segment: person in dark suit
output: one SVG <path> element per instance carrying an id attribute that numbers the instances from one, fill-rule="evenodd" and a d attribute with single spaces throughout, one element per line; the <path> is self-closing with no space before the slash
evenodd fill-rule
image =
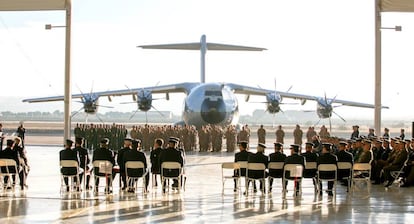
<path id="1" fill-rule="evenodd" d="M 60 161 L 63 160 L 73 160 L 77 162 L 79 166 L 79 160 L 78 155 L 76 151 L 72 150 L 73 141 L 69 139 L 67 139 L 65 143 L 65 149 L 61 150 L 60 153 Z M 76 175 L 78 171 L 76 168 L 68 167 L 65 167 L 61 168 L 61 173 L 64 175 Z M 69 191 L 68 180 L 67 176 L 66 178 L 65 176 L 64 181 L 66 186 L 66 190 Z M 77 181 L 76 176 L 74 179 L 75 183 Z M 75 189 L 78 190 L 80 189 Z"/>
<path id="2" fill-rule="evenodd" d="M 156 138 L 154 143 L 153 150 L 152 149 L 150 154 L 151 168 L 151 173 L 154 174 L 158 174 L 162 173 L 160 171 L 159 156 L 163 149 L 162 148 L 164 144 L 164 140 L 160 138 Z M 157 182 L 156 177 L 155 175 L 155 181 L 154 185 L 157 186 Z"/>
<path id="3" fill-rule="evenodd" d="M 331 150 L 332 144 L 328 143 L 323 143 L 322 146 L 322 154 L 318 157 L 317 162 L 318 167 L 321 164 L 333 164 L 337 165 L 337 158 L 335 155 L 331 154 Z M 324 178 L 333 178 L 334 173 L 327 171 L 325 172 L 320 172 L 320 176 Z M 332 190 L 334 182 L 332 181 L 328 181 L 328 195 L 331 196 L 333 195 Z M 320 188 L 320 195 L 322 195 L 322 183 L 319 183 Z"/>
<path id="4" fill-rule="evenodd" d="M 264 143 L 259 143 L 257 147 L 257 152 L 253 154 L 252 152 L 248 157 L 248 163 L 260 163 L 264 164 L 267 169 L 269 161 L 269 160 L 268 156 L 264 155 L 264 151 L 266 147 Z M 248 172 L 248 177 L 251 178 L 257 179 L 262 178 L 266 178 L 268 174 L 265 170 L 265 172 L 256 170 L 253 170 Z M 265 192 L 264 181 L 260 181 L 260 188 L 263 192 L 264 193 Z M 249 181 L 247 184 L 247 189 L 249 185 Z M 257 190 L 255 187 L 254 189 L 255 193 Z"/>
<path id="5" fill-rule="evenodd" d="M 168 146 L 166 149 L 161 151 L 159 158 L 159 164 L 163 165 L 161 164 L 164 162 L 176 162 L 180 163 L 182 168 L 184 165 L 184 160 L 181 152 L 177 149 L 177 145 L 178 143 L 177 138 L 173 137 L 170 137 L 169 141 Z M 178 176 L 180 171 L 175 169 L 166 169 L 162 170 L 163 175 L 167 177 L 174 177 Z M 173 186 L 174 188 L 178 187 L 178 181 L 174 180 Z M 165 191 L 165 184 L 164 182 L 163 191 L 164 193 Z"/>
<path id="6" fill-rule="evenodd" d="M 119 165 L 120 169 L 120 174 L 122 186 L 122 190 L 125 190 L 127 186 L 125 170 L 125 167 L 124 154 L 131 150 L 132 140 L 131 138 L 125 138 L 123 148 L 122 148 L 118 151 L 117 160 L 117 164 Z"/>
<path id="7" fill-rule="evenodd" d="M 353 158 L 353 155 L 346 150 L 346 147 L 348 143 L 344 141 L 340 141 L 338 147 L 339 150 L 336 155 L 337 157 L 337 162 L 348 162 L 352 164 L 352 166 L 354 162 Z M 350 170 L 339 170 L 338 168 L 337 174 L 337 178 L 338 180 L 342 180 L 343 185 L 348 186 L 348 181 L 350 180 L 343 180 L 344 177 L 349 177 L 350 175 Z"/>
<path id="8" fill-rule="evenodd" d="M 15 142 L 11 139 L 7 139 L 6 142 L 6 147 L 4 150 L 0 151 L 0 158 L 7 159 L 11 159 L 15 161 L 17 170 L 14 169 L 14 165 L 13 167 L 9 166 L 8 169 L 10 173 L 16 173 L 18 172 L 19 176 L 20 180 L 22 180 L 22 172 L 19 172 L 18 171 L 19 169 L 19 160 L 18 153 L 17 151 L 13 149 L 14 143 Z M 16 183 L 16 180 L 14 175 L 13 174 L 12 179 L 13 187 Z M 7 183 L 10 177 L 6 176 L 4 178 L 4 183 Z M 7 171 L 6 167 L 2 167 L 2 168 L 1 172 L 6 173 Z M 21 189 L 23 189 L 24 183 L 22 182 L 19 184 L 21 185 Z M 11 186 L 9 186 L 8 189 L 11 189 Z"/>
<path id="9" fill-rule="evenodd" d="M 300 149 L 300 145 L 296 144 L 290 145 L 291 155 L 286 158 L 285 161 L 285 167 L 287 163 L 288 164 L 299 164 L 303 166 L 303 170 L 304 169 L 306 161 L 305 162 L 305 157 L 304 157 L 301 155 L 299 155 Z M 299 183 L 295 183 L 296 189 L 295 188 L 296 194 L 296 195 L 298 194 L 300 187 Z M 286 173 L 286 178 L 290 179 L 290 173 Z M 287 187 L 287 181 L 285 184 L 286 184 Z"/>
<path id="10" fill-rule="evenodd" d="M 316 162 L 317 158 L 318 158 L 318 154 L 315 152 L 314 151 L 313 146 L 314 148 L 314 143 L 310 142 L 306 142 L 305 145 L 305 152 L 301 154 L 304 157 L 306 162 Z M 305 169 L 303 175 L 306 178 L 312 178 L 316 176 L 316 169 Z"/>
<path id="11" fill-rule="evenodd" d="M 285 162 L 286 156 L 283 152 L 283 144 L 278 142 L 275 142 L 274 145 L 274 149 L 275 151 L 269 155 L 269 162 Z M 269 184 L 270 188 L 269 190 L 271 193 L 273 181 L 273 178 L 282 178 L 283 174 L 283 169 L 278 170 L 274 169 L 269 169 L 269 173 L 268 175 L 272 177 L 274 177 L 269 180 Z"/>
<path id="12" fill-rule="evenodd" d="M 250 152 L 247 151 L 248 143 L 247 141 L 240 141 L 242 142 L 238 142 L 238 144 L 240 152 L 236 153 L 234 162 L 245 161 L 246 161 L 247 163 Z M 234 174 L 236 176 L 240 176 L 245 177 L 246 175 L 246 170 L 245 168 L 241 168 L 239 174 L 236 170 Z M 236 193 L 237 189 L 237 185 L 236 187 L 237 182 L 238 181 L 234 180 L 234 190 Z"/>
<path id="13" fill-rule="evenodd" d="M 141 142 L 139 139 L 135 139 L 133 140 L 132 141 L 132 149 L 125 152 L 123 156 L 123 159 L 125 170 L 130 176 L 141 176 L 145 173 L 146 173 L 144 177 L 145 179 L 145 188 L 147 192 L 149 181 L 149 172 L 147 172 L 147 160 L 145 155 L 141 150 Z M 126 170 L 125 163 L 129 161 L 140 161 L 144 163 L 144 169 L 142 173 L 142 170 L 130 169 Z M 128 192 L 134 192 L 135 189 L 129 187 Z M 129 186 L 134 186 L 134 182 L 133 181 L 129 182 Z"/>
<path id="14" fill-rule="evenodd" d="M 99 160 L 103 160 L 108 161 L 113 165 L 115 164 L 115 160 L 113 152 L 109 149 L 109 139 L 107 138 L 103 138 L 100 142 L 100 148 L 96 149 L 93 153 L 93 161 Z M 106 193 L 107 192 L 111 193 L 112 189 L 112 183 L 110 183 L 110 179 L 108 178 L 106 179 L 107 183 Z M 98 177 L 95 182 L 95 192 L 98 192 L 99 181 Z M 99 174 L 99 168 L 94 168 L 94 175 Z M 114 173 L 113 171 L 112 175 L 113 177 Z"/>
<path id="15" fill-rule="evenodd" d="M 14 139 L 14 143 L 13 150 L 18 152 L 19 164 L 21 172 L 19 173 L 19 177 L 21 188 L 22 190 L 25 185 L 27 188 L 26 180 L 28 173 L 30 169 L 29 164 L 28 166 L 28 161 L 25 150 L 24 149 L 21 145 L 21 141 L 20 137 L 15 137 Z"/>
<path id="16" fill-rule="evenodd" d="M 84 139 L 81 137 L 76 137 L 75 140 L 75 146 L 74 151 L 77 152 L 79 158 L 80 164 L 80 166 L 83 170 L 83 172 L 79 174 L 80 179 L 80 184 L 82 184 L 84 174 L 85 175 L 86 175 L 86 182 L 85 189 L 90 189 L 90 184 L 89 186 L 90 180 L 90 175 L 87 175 L 86 174 L 87 170 L 88 172 L 89 170 L 88 164 L 90 163 L 90 159 L 88 154 L 88 150 L 87 149 L 83 147 L 84 143 Z"/>

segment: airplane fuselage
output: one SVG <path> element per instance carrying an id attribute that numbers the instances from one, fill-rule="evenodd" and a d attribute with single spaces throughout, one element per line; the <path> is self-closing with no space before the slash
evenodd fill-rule
<path id="1" fill-rule="evenodd" d="M 239 116 L 238 106 L 238 102 L 233 90 L 224 84 L 218 83 L 203 83 L 191 89 L 184 101 L 183 116 L 184 122 L 188 125 L 193 125 L 200 128 L 203 125 L 211 124 L 216 125 L 226 126 L 230 124 L 237 124 Z"/>

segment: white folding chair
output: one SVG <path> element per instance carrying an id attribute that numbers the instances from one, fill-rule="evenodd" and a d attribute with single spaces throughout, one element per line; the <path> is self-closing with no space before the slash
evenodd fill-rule
<path id="1" fill-rule="evenodd" d="M 138 185 L 139 179 L 142 179 L 142 183 L 143 193 L 145 194 L 147 193 L 146 184 L 146 180 L 145 176 L 147 175 L 148 171 L 145 167 L 144 163 L 141 161 L 127 161 L 125 164 L 126 180 L 128 184 L 128 188 L 131 189 L 138 189 Z"/>
<path id="2" fill-rule="evenodd" d="M 237 163 L 238 163 L 240 167 L 240 171 L 241 173 L 243 169 L 245 171 L 247 170 L 247 166 L 248 162 L 246 161 L 238 161 Z M 246 182 L 246 175 L 242 175 L 240 172 L 239 176 L 240 174 L 240 178 L 245 178 L 244 181 L 245 184 Z"/>
<path id="3" fill-rule="evenodd" d="M 70 193 L 74 189 L 77 191 L 81 190 L 80 189 L 79 167 L 78 161 L 74 160 L 60 160 L 61 176 L 61 187 L 60 191 L 64 193 L 65 188 L 68 188 Z M 66 174 L 62 174 L 62 169 L 72 169 L 73 171 Z M 66 186 L 65 180 L 63 179 L 68 178 L 68 186 Z"/>
<path id="4" fill-rule="evenodd" d="M 7 176 L 7 181 L 3 183 L 3 189 L 9 189 L 7 188 L 14 190 L 15 188 L 15 184 L 17 183 L 13 183 L 13 179 L 15 181 L 17 181 L 18 178 L 16 177 L 18 172 L 17 167 L 16 161 L 12 159 L 0 159 L 0 173 L 1 181 L 3 181 L 5 176 L 6 178 Z"/>
<path id="5" fill-rule="evenodd" d="M 369 163 L 355 163 L 353 166 L 353 175 L 352 179 L 351 186 L 352 191 L 355 191 L 357 181 L 358 182 L 365 182 L 367 185 L 367 190 L 369 195 L 370 193 L 370 189 L 371 179 L 370 181 L 371 175 L 371 164 Z"/>
<path id="6" fill-rule="evenodd" d="M 246 176 L 246 196 L 248 196 L 248 194 L 249 182 L 252 181 L 259 180 L 261 183 L 262 181 L 262 190 L 261 188 L 262 193 L 265 193 L 265 188 L 266 172 L 266 168 L 265 164 L 261 163 L 247 163 Z M 251 173 L 259 173 L 261 174 L 257 176 L 259 177 L 255 177 L 251 176 Z"/>
<path id="7" fill-rule="evenodd" d="M 294 183 L 294 192 L 295 192 L 294 196 L 297 196 L 297 193 L 300 195 L 302 194 L 302 186 L 301 182 L 302 180 L 304 167 L 300 164 L 285 164 L 284 168 L 282 186 L 283 184 L 283 199 L 284 197 L 285 199 L 287 190 L 286 187 L 288 181 L 293 181 Z M 297 192 L 296 191 L 296 184 L 299 184 L 299 192 Z"/>
<path id="8" fill-rule="evenodd" d="M 166 180 L 177 180 L 178 184 L 178 192 L 180 191 L 181 187 L 181 179 L 183 176 L 183 169 L 180 163 L 178 162 L 163 162 L 161 165 L 161 182 L 163 189 L 163 193 L 165 193 L 165 188 L 164 188 Z M 172 176 L 170 175 L 166 176 L 165 170 L 167 170 L 171 171 L 176 170 L 178 171 L 177 175 Z M 185 183 L 186 181 L 184 177 L 183 179 L 184 182 L 183 186 L 184 192 L 185 190 Z"/>
<path id="9" fill-rule="evenodd" d="M 224 196 L 225 181 L 231 179 L 229 180 L 233 180 L 236 182 L 236 186 L 235 191 L 236 189 L 239 193 L 241 192 L 240 173 L 240 166 L 238 163 L 232 162 L 225 162 L 221 164 L 222 172 L 222 193 Z"/>
<path id="10" fill-rule="evenodd" d="M 323 181 L 332 181 L 333 183 L 333 187 L 332 192 L 335 197 L 336 195 L 337 175 L 337 165 L 335 164 L 319 164 L 317 170 L 317 194 L 321 194 L 319 193 L 323 190 L 320 187 Z M 329 172 L 335 174 L 333 175 L 325 175 L 320 173 L 322 172 Z"/>
<path id="11" fill-rule="evenodd" d="M 403 178 L 402 176 L 404 173 L 404 169 L 407 165 L 409 161 L 409 157 L 407 153 L 407 157 L 403 165 L 399 170 L 395 171 L 391 171 L 390 174 L 394 181 L 393 180 L 393 184 L 396 184 L 399 188 L 402 184 L 402 180 Z"/>
<path id="12" fill-rule="evenodd" d="M 349 192 L 351 188 L 351 186 L 353 179 L 353 164 L 350 162 L 339 162 L 337 163 L 338 167 L 338 174 L 340 170 L 348 171 L 349 175 L 341 178 L 343 179 L 341 180 L 347 180 L 347 192 Z"/>
<path id="13" fill-rule="evenodd" d="M 283 172 L 284 162 L 269 162 L 268 166 L 269 176 L 268 174 L 269 188 L 269 193 L 271 192 L 272 188 L 271 183 L 273 183 L 273 180 L 278 178 L 282 179 L 283 175 Z M 275 173 L 280 173 L 280 175 L 275 175 Z"/>
<path id="14" fill-rule="evenodd" d="M 303 175 L 303 179 L 304 178 L 312 179 L 314 185 L 314 189 L 315 193 L 317 191 L 316 180 L 317 166 L 317 162 L 307 162 L 306 161 Z"/>
<path id="15" fill-rule="evenodd" d="M 99 192 L 98 188 L 100 187 L 96 185 L 96 184 L 99 178 L 104 178 L 105 180 L 105 193 L 111 193 L 113 176 L 112 174 L 113 172 L 113 165 L 110 161 L 104 160 L 96 160 L 94 161 L 93 162 L 93 169 L 95 184 L 95 192 L 97 193 Z"/>

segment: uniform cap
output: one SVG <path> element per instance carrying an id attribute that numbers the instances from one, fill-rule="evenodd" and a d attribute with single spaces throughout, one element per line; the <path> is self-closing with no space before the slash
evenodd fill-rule
<path id="1" fill-rule="evenodd" d="M 296 152 L 298 152 L 300 147 L 298 144 L 294 144 L 290 145 L 291 148 L 292 149 Z"/>
<path id="2" fill-rule="evenodd" d="M 283 146 L 283 144 L 279 142 L 275 142 L 274 145 L 275 146 L 279 146 L 279 147 Z"/>
<path id="3" fill-rule="evenodd" d="M 131 141 L 132 143 L 132 139 L 130 138 L 124 138 L 124 141 Z"/>
<path id="4" fill-rule="evenodd" d="M 349 144 L 345 141 L 340 141 L 339 144 L 342 145 L 346 145 Z"/>
<path id="5" fill-rule="evenodd" d="M 304 144 L 309 145 L 311 145 L 313 148 L 314 144 L 315 143 L 310 142 L 307 142 Z"/>
<path id="6" fill-rule="evenodd" d="M 262 143 L 259 143 L 258 146 L 264 148 L 266 148 L 266 145 Z"/>
<path id="7" fill-rule="evenodd" d="M 238 145 L 240 145 L 245 148 L 247 147 L 248 143 L 247 141 L 242 141 L 238 142 Z"/>
<path id="8" fill-rule="evenodd" d="M 68 145 L 72 145 L 73 143 L 74 142 L 70 139 L 66 139 L 66 144 Z"/>
<path id="9" fill-rule="evenodd" d="M 179 139 L 175 137 L 170 137 L 169 140 L 170 143 L 178 143 L 179 141 Z"/>
<path id="10" fill-rule="evenodd" d="M 100 143 L 105 144 L 109 144 L 109 142 L 110 142 L 108 138 L 105 138 L 101 139 Z"/>

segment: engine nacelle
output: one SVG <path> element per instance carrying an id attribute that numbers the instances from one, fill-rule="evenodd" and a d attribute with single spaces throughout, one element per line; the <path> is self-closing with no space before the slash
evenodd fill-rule
<path id="1" fill-rule="evenodd" d="M 271 92 L 271 93 L 266 94 L 267 107 L 267 111 L 272 114 L 278 113 L 281 110 L 280 107 L 281 98 L 280 95 L 275 92 Z"/>
<path id="2" fill-rule="evenodd" d="M 152 100 L 153 100 L 151 91 L 143 89 L 144 90 L 139 90 L 137 93 L 137 99 L 138 109 L 145 112 L 151 109 L 152 107 Z"/>

